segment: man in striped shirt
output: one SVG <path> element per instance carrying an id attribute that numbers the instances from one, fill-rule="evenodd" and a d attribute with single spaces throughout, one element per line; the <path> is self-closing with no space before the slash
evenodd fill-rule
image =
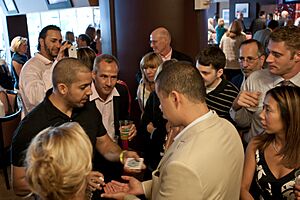
<path id="1" fill-rule="evenodd" d="M 207 96 L 206 97 L 206 101 L 208 106 L 210 110 L 215 110 L 219 116 L 225 118 L 230 121 L 233 122 L 230 116 L 229 111 L 234 100 L 237 95 L 238 95 L 239 91 L 232 83 L 228 81 L 223 78 L 223 73 L 226 62 L 225 54 L 223 52 L 219 47 L 210 46 L 199 53 L 196 64 L 197 68 L 201 74 L 205 82 Z"/>

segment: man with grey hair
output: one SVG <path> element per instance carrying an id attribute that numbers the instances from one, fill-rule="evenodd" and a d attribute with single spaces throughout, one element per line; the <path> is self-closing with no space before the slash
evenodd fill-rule
<path id="1" fill-rule="evenodd" d="M 188 61 L 192 63 L 194 63 L 193 59 L 186 55 L 180 52 L 175 50 L 170 46 L 171 42 L 171 35 L 169 31 L 164 27 L 158 27 L 160 28 L 156 28 L 150 35 L 150 45 L 154 52 L 159 54 L 163 60 L 163 61 L 172 59 L 173 58 L 177 59 L 179 61 Z"/>

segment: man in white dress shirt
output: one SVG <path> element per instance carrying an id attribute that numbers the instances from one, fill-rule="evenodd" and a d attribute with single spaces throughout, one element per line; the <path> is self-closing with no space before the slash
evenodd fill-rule
<path id="1" fill-rule="evenodd" d="M 44 99 L 47 90 L 52 87 L 51 77 L 55 59 L 60 60 L 64 55 L 64 50 L 70 46 L 69 44 L 61 45 L 62 40 L 61 29 L 54 25 L 48 25 L 42 29 L 39 35 L 39 41 L 37 49 L 38 51 L 34 56 L 25 63 L 21 71 L 19 84 L 20 92 L 23 102 L 23 116 L 29 112 Z"/>

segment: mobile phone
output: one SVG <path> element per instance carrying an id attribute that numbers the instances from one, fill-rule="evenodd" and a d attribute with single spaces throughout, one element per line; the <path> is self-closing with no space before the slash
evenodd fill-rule
<path id="1" fill-rule="evenodd" d="M 142 158 L 140 158 L 136 160 L 135 158 L 127 158 L 126 162 L 125 163 L 125 167 L 131 169 L 135 169 L 139 170 L 142 169 L 143 161 L 145 160 Z"/>
<path id="2" fill-rule="evenodd" d="M 77 52 L 76 47 L 72 45 L 69 49 L 68 47 L 68 53 L 69 57 L 77 58 Z"/>

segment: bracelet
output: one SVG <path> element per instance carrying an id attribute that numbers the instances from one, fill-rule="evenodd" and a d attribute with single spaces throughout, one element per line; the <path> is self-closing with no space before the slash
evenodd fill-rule
<path id="1" fill-rule="evenodd" d="M 128 150 L 123 150 L 120 154 L 119 158 L 121 163 L 124 164 L 124 159 L 123 159 L 125 151 L 126 153 L 127 151 Z"/>
<path id="2" fill-rule="evenodd" d="M 32 196 L 33 194 L 33 192 L 31 192 L 25 196 L 22 196 L 23 199 L 26 199 Z"/>

